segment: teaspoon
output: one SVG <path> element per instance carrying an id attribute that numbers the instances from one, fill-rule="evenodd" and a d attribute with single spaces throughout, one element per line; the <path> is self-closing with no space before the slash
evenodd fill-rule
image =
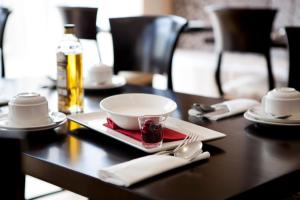
<path id="1" fill-rule="evenodd" d="M 201 150 L 203 145 L 201 141 L 197 141 L 185 145 L 181 147 L 176 151 L 174 152 L 174 156 L 177 157 L 179 157 L 187 160 L 191 160 L 197 156 L 204 151 Z"/>
<path id="2" fill-rule="evenodd" d="M 277 115 L 271 114 L 272 117 L 278 119 L 286 119 L 292 116 L 293 115 L 283 115 L 279 116 Z"/>

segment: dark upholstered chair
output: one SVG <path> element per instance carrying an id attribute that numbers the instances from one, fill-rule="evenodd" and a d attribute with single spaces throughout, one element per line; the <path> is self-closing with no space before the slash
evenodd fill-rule
<path id="1" fill-rule="evenodd" d="M 99 58 L 100 58 L 99 45 L 98 47 L 97 38 L 97 27 L 96 25 L 98 8 L 86 7 L 78 7 L 62 6 L 58 8 L 63 18 L 64 25 L 65 24 L 75 24 L 75 34 L 78 38 L 82 39 L 95 40 L 97 46 Z"/>
<path id="2" fill-rule="evenodd" d="M 274 81 L 271 64 L 270 54 L 272 25 L 277 11 L 275 9 L 261 8 L 236 8 L 220 6 L 209 6 L 205 8 L 209 13 L 213 28 L 215 40 L 215 46 L 218 58 L 217 61 L 217 67 L 215 73 L 215 77 L 220 95 L 224 95 L 221 82 L 221 64 L 223 52 L 228 51 L 247 52 L 258 53 L 264 55 L 266 59 L 267 65 L 268 79 L 269 89 L 274 89 Z"/>
<path id="3" fill-rule="evenodd" d="M 6 24 L 8 17 L 11 12 L 6 8 L 2 7 L 0 7 L 0 40 L 1 56 L 1 77 L 5 77 L 5 68 L 4 55 L 3 46 L 4 40 L 3 42 L 4 35 Z"/>
<path id="4" fill-rule="evenodd" d="M 24 200 L 24 194 L 25 176 L 22 171 L 22 161 L 21 157 L 22 139 L 17 137 L 12 136 L 10 132 L 9 134 L 0 131 L 0 145 L 1 159 L 2 161 L 0 165 L 0 170 L 1 176 L 0 183 L 1 181 L 0 194 L 0 199 L 20 200 Z"/>
<path id="5" fill-rule="evenodd" d="M 300 91 L 300 77 L 299 79 L 300 73 L 300 27 L 287 27 L 285 28 L 287 43 L 288 43 L 289 59 L 289 69 L 288 86 L 291 87 L 292 87 Z"/>
<path id="6" fill-rule="evenodd" d="M 114 73 L 116 74 L 121 71 L 134 71 L 148 73 L 155 73 L 167 75 L 167 85 L 168 89 L 173 89 L 172 80 L 172 60 L 175 48 L 180 34 L 187 24 L 187 20 L 181 17 L 175 16 L 141 16 L 139 17 L 115 18 L 109 18 L 113 44 L 114 60 Z"/>

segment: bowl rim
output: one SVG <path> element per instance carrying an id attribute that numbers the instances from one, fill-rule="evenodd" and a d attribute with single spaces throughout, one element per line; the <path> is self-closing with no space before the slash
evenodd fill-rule
<path id="1" fill-rule="evenodd" d="M 158 115 L 167 115 L 173 112 L 177 109 L 177 103 L 173 100 L 167 97 L 153 94 L 143 93 L 126 93 L 122 94 L 119 94 L 110 96 L 105 98 L 101 100 L 99 104 L 101 109 L 104 111 L 109 113 L 112 114 L 120 116 L 129 117 L 138 117 L 143 115 L 131 115 L 121 114 L 107 109 L 103 106 L 103 102 L 109 100 L 111 98 L 115 98 L 116 96 L 133 95 L 146 95 L 153 96 L 166 99 L 166 100 L 170 101 L 173 105 L 172 109 L 170 109 L 170 111 L 160 114 L 155 114 Z"/>

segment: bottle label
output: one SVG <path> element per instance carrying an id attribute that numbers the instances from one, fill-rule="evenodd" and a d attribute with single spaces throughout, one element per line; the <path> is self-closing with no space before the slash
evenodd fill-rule
<path id="1" fill-rule="evenodd" d="M 66 70 L 67 64 L 67 57 L 64 53 L 60 52 L 58 52 L 57 55 L 57 81 L 58 93 L 64 96 L 68 95 L 67 94 L 66 87 L 67 89 L 67 68 Z M 65 90 L 65 91 L 62 90 L 66 89 Z"/>

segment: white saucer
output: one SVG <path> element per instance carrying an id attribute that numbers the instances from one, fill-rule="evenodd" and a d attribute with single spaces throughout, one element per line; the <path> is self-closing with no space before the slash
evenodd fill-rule
<path id="1" fill-rule="evenodd" d="M 262 110 L 261 106 L 260 106 L 249 109 L 245 114 L 244 112 L 244 117 L 248 120 L 254 122 L 264 124 L 282 126 L 300 126 L 300 120 L 299 116 L 292 116 L 286 119 L 279 119 L 275 118 L 270 115 L 266 113 Z"/>
<path id="2" fill-rule="evenodd" d="M 126 83 L 126 81 L 124 77 L 115 75 L 112 77 L 112 81 L 109 83 L 104 83 L 90 82 L 89 80 L 85 80 L 84 83 L 84 89 L 91 90 L 98 90 L 109 89 L 118 88 L 124 86 Z"/>
<path id="3" fill-rule="evenodd" d="M 14 125 L 8 122 L 8 114 L 4 114 L 0 115 L 0 128 L 1 130 L 12 131 L 22 130 L 25 131 L 37 131 L 50 129 L 55 128 L 59 126 L 67 121 L 67 118 L 65 114 L 60 112 L 50 112 L 49 115 L 49 122 L 46 124 L 32 125 L 26 126 Z"/>

